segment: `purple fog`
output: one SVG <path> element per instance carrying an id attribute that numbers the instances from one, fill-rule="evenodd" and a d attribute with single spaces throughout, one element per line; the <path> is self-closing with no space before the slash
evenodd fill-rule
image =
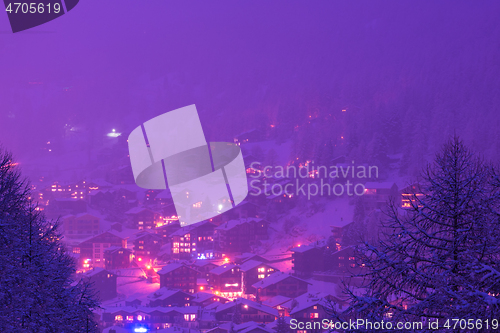
<path id="1" fill-rule="evenodd" d="M 493 1 L 370 1 L 348 2 L 322 1 L 175 1 L 85 0 L 63 16 L 31 29 L 13 34 L 6 14 L 0 14 L 0 263 L 0 327 L 9 332 L 81 332 L 284 333 L 402 331 L 415 332 L 496 331 L 500 324 L 500 168 L 500 3 Z M 242 151 L 249 194 L 236 207 L 208 219 L 201 218 L 209 209 L 220 210 L 231 201 L 186 198 L 192 224 L 186 224 L 171 191 L 140 188 L 134 179 L 127 140 L 132 130 L 154 117 L 195 103 L 207 142 L 231 142 Z M 174 125 L 163 127 L 165 133 L 177 133 Z"/>

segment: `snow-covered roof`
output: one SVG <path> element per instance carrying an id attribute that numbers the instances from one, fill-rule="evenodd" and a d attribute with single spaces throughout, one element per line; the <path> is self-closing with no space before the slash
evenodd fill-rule
<path id="1" fill-rule="evenodd" d="M 252 331 L 259 330 L 266 333 L 275 333 L 275 331 L 267 328 L 266 327 L 259 324 L 255 323 L 250 326 L 242 330 L 239 330 L 238 333 L 246 333 Z"/>
<path id="2" fill-rule="evenodd" d="M 260 281 L 252 285 L 253 287 L 258 288 L 266 288 L 270 286 L 280 282 L 288 278 L 296 279 L 297 280 L 310 284 L 310 283 L 306 281 L 296 277 L 283 272 L 276 272 L 267 277 Z"/>
<path id="3" fill-rule="evenodd" d="M 211 293 L 200 292 L 193 294 L 193 298 L 194 297 L 192 301 L 195 302 L 203 302 L 210 299 L 214 297 L 219 297 L 220 299 L 220 296 Z"/>
<path id="4" fill-rule="evenodd" d="M 219 275 L 224 273 L 236 267 L 237 267 L 237 265 L 231 264 L 225 264 L 223 265 L 222 265 L 213 269 L 208 273 L 212 274 Z"/>
<path id="5" fill-rule="evenodd" d="M 147 298 L 150 300 L 163 300 L 168 298 L 180 292 L 186 294 L 188 294 L 180 290 L 163 287 L 148 295 Z"/>
<path id="6" fill-rule="evenodd" d="M 92 270 L 85 273 L 84 272 L 84 276 L 88 277 L 92 277 L 102 272 L 108 272 L 108 271 L 102 268 L 98 267 L 94 268 Z"/>
<path id="7" fill-rule="evenodd" d="M 82 243 L 90 240 L 101 236 L 107 233 L 108 234 L 118 237 L 121 239 L 125 239 L 114 231 L 110 230 L 108 230 L 96 235 L 94 235 L 84 239 L 79 242 Z"/>
<path id="8" fill-rule="evenodd" d="M 324 306 L 328 306 L 327 298 L 334 298 L 334 296 L 330 294 L 323 292 L 318 292 L 314 293 L 306 293 L 298 297 L 291 301 L 286 304 L 287 306 L 292 307 L 290 313 L 290 314 L 294 314 L 315 305 Z"/>
<path id="9" fill-rule="evenodd" d="M 211 223 L 211 222 L 204 220 L 206 221 L 203 221 L 188 225 L 181 228 L 176 231 L 169 236 L 183 236 L 188 233 L 195 229 L 208 223 L 212 224 Z"/>
<path id="10" fill-rule="evenodd" d="M 260 261 L 254 260 L 249 260 L 240 265 L 240 270 L 243 271 L 247 271 L 252 269 L 258 266 L 262 265 L 266 265 L 273 268 L 275 268 L 266 263 L 264 263 Z"/>
<path id="11" fill-rule="evenodd" d="M 216 309 L 223 304 L 221 303 L 217 301 L 217 302 L 212 303 L 204 307 L 205 310 L 209 310 Z"/>
<path id="12" fill-rule="evenodd" d="M 316 242 L 306 245 L 302 245 L 291 249 L 292 252 L 301 253 L 307 252 L 307 251 L 325 246 L 325 242 Z"/>
<path id="13" fill-rule="evenodd" d="M 194 270 L 183 263 L 170 263 L 165 266 L 160 270 L 156 273 L 159 274 L 166 274 L 175 270 L 183 266 L 188 268 Z"/>
<path id="14" fill-rule="evenodd" d="M 250 260 L 250 259 L 259 258 L 258 261 L 265 262 L 269 261 L 268 260 L 262 256 L 252 253 L 245 252 L 247 253 L 244 253 L 235 257 L 237 259 L 242 261 L 243 262 Z"/>
<path id="15" fill-rule="evenodd" d="M 285 296 L 279 295 L 277 295 L 263 302 L 262 303 L 262 304 L 270 307 L 274 307 L 282 304 L 287 302 L 291 300 L 291 298 Z"/>
<path id="16" fill-rule="evenodd" d="M 215 263 L 205 259 L 199 259 L 201 260 L 196 260 L 191 264 L 194 266 L 199 267 L 203 267 L 211 264 L 217 266 Z"/>
<path id="17" fill-rule="evenodd" d="M 241 304 L 246 305 L 252 308 L 272 315 L 277 316 L 279 315 L 277 310 L 272 308 L 255 302 L 247 299 L 242 298 L 238 298 L 232 302 L 228 302 L 217 307 L 216 311 L 217 313 L 231 308 L 237 304 Z"/>

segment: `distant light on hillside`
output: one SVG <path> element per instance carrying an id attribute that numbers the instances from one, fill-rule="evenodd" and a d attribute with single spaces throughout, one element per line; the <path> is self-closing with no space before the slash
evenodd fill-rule
<path id="1" fill-rule="evenodd" d="M 114 129 L 112 129 L 112 132 L 107 134 L 108 137 L 116 137 L 114 138 L 121 136 L 122 133 L 115 132 L 117 131 Z"/>

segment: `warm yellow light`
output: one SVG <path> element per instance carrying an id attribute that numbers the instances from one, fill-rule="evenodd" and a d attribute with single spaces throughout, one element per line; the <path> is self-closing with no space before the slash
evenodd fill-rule
<path id="1" fill-rule="evenodd" d="M 204 287 L 202 286 L 200 286 L 200 290 L 204 290 Z"/>
<path id="2" fill-rule="evenodd" d="M 142 261 L 142 258 L 138 258 L 138 261 Z"/>

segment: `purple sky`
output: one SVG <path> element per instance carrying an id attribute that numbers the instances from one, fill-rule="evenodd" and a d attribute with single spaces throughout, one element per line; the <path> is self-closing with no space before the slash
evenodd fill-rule
<path id="1" fill-rule="evenodd" d="M 46 142 L 60 140 L 66 124 L 100 136 L 115 127 L 126 133 L 142 122 L 166 111 L 195 103 L 198 108 L 209 140 L 226 140 L 235 134 L 276 115 L 276 108 L 317 102 L 326 108 L 344 105 L 360 105 L 365 119 L 357 120 L 370 139 L 378 124 L 372 120 L 393 112 L 404 116 L 412 107 L 429 117 L 429 125 L 434 124 L 430 138 L 459 128 L 463 133 L 494 133 L 498 121 L 499 61 L 499 2 L 421 2 L 383 1 L 379 2 L 301 1 L 193 1 L 187 2 L 159 0 L 138 1 L 124 0 L 84 0 L 67 15 L 36 28 L 16 34 L 10 32 L 6 14 L 0 15 L 0 142 L 23 160 L 36 155 Z M 489 130 L 471 128 L 468 116 L 495 117 Z M 161 93 L 153 92 L 153 101 L 147 95 L 148 81 L 161 78 Z M 444 110 L 446 121 L 442 124 L 430 119 L 437 110 Z M 473 134 L 471 141 L 485 141 L 483 137 Z M 43 81 L 43 87 L 28 84 Z M 448 120 L 453 126 L 443 130 Z M 216 121 L 218 114 L 225 122 Z"/>

